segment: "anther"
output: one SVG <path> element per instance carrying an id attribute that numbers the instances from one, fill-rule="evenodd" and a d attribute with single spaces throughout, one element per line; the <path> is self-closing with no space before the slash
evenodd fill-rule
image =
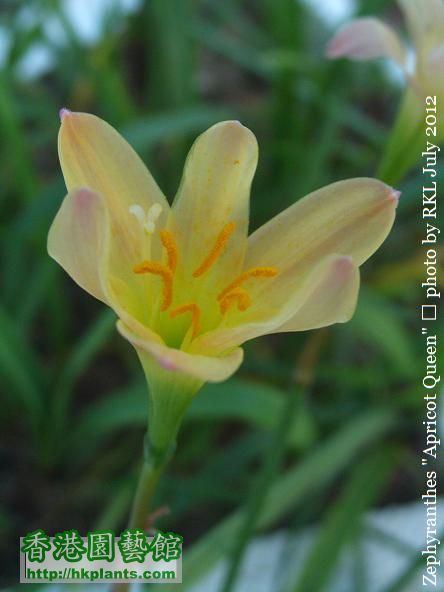
<path id="1" fill-rule="evenodd" d="M 235 222 L 227 223 L 219 234 L 213 247 L 209 254 L 206 258 L 196 270 L 192 274 L 195 278 L 200 276 L 210 269 L 210 268 L 222 253 L 229 239 L 235 228 Z"/>
<path id="2" fill-rule="evenodd" d="M 192 322 L 191 320 L 192 330 L 192 338 L 195 338 L 198 334 L 200 330 L 200 326 L 201 312 L 200 308 L 197 304 L 193 303 L 189 303 L 180 306 L 176 308 L 169 313 L 170 318 L 173 319 L 179 315 L 187 312 L 191 312 L 192 316 Z"/>
<path id="3" fill-rule="evenodd" d="M 160 233 L 160 237 L 162 244 L 167 252 L 168 262 L 168 267 L 173 274 L 175 271 L 177 266 L 178 254 L 177 246 L 173 236 L 169 231 L 164 229 Z"/>
<path id="4" fill-rule="evenodd" d="M 149 273 L 160 276 L 163 282 L 163 297 L 160 310 L 164 311 L 168 309 L 172 301 L 173 283 L 173 278 L 172 271 L 167 267 L 156 262 L 144 261 L 132 268 L 134 273 L 139 274 Z"/>
<path id="5" fill-rule="evenodd" d="M 239 287 L 249 279 L 255 277 L 255 278 L 260 277 L 268 278 L 278 276 L 278 270 L 272 267 L 256 267 L 244 272 L 239 276 L 224 289 L 217 297 L 218 301 L 221 301 L 226 295 L 234 290 Z"/>
<path id="6" fill-rule="evenodd" d="M 240 287 L 236 288 L 225 295 L 220 301 L 220 309 L 222 314 L 225 314 L 234 303 L 237 303 L 238 311 L 244 311 L 251 306 L 252 300 L 250 296 L 247 291 Z"/>

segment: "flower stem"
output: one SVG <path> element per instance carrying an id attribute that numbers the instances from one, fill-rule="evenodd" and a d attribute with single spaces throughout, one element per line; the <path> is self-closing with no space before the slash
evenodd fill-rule
<path id="1" fill-rule="evenodd" d="M 150 525 L 149 520 L 152 503 L 156 491 L 157 485 L 165 467 L 173 454 L 175 447 L 175 442 L 161 451 L 153 449 L 150 445 L 148 436 L 145 437 L 145 449 L 144 460 L 132 506 L 130 517 L 128 524 L 128 529 L 141 529 L 145 531 L 149 529 Z M 112 588 L 112 592 L 127 592 L 131 586 L 129 582 L 115 584 Z"/>
<path id="2" fill-rule="evenodd" d="M 145 529 L 155 491 L 164 466 L 155 467 L 152 463 L 144 461 L 140 475 L 132 507 L 128 528 L 132 529 L 136 528 Z"/>

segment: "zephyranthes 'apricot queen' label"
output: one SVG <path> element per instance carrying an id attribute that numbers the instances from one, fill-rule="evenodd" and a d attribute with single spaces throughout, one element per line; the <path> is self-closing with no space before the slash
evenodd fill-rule
<path id="1" fill-rule="evenodd" d="M 355 308 L 359 286 L 359 266 L 383 243 L 393 223 L 399 193 L 377 180 L 365 178 L 342 181 L 316 191 L 302 199 L 248 236 L 249 193 L 258 158 L 257 142 L 252 132 L 236 121 L 219 122 L 197 138 L 187 158 L 182 181 L 171 207 L 137 154 L 113 128 L 93 115 L 62 110 L 58 152 L 68 192 L 51 228 L 48 241 L 48 252 L 82 288 L 111 307 L 119 318 L 117 329 L 137 349 L 153 393 L 161 381 L 168 394 L 151 403 L 150 418 L 171 413 L 170 404 L 184 389 L 193 395 L 205 381 L 222 381 L 236 371 L 242 360 L 241 343 L 264 334 L 312 329 L 350 320 Z M 188 397 L 183 399 L 183 409 L 188 405 Z"/>

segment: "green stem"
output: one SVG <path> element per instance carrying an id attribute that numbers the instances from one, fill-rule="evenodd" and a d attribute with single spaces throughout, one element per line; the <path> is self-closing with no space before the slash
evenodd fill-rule
<path id="1" fill-rule="evenodd" d="M 137 528 L 144 529 L 150 512 L 152 502 L 157 486 L 159 480 L 165 465 L 157 467 L 148 462 L 144 462 L 142 468 L 133 503 L 128 528 L 133 529 Z"/>
<path id="2" fill-rule="evenodd" d="M 169 369 L 165 369 L 148 355 L 141 351 L 137 350 L 140 359 L 145 373 L 149 389 L 148 433 L 145 438 L 144 449 L 144 460 L 132 507 L 128 528 L 146 530 L 152 503 L 159 480 L 167 464 L 173 455 L 175 448 L 177 435 L 185 413 L 195 395 L 202 385 L 202 381 L 180 372 L 175 372 Z M 127 592 L 129 588 L 129 582 L 116 584 L 113 588 L 113 592 Z"/>
<path id="3" fill-rule="evenodd" d="M 163 472 L 175 449 L 175 443 L 174 443 L 162 450 L 151 448 L 148 436 L 146 436 L 145 445 L 145 456 L 137 487 L 132 506 L 130 517 L 128 524 L 128 529 L 139 529 L 146 530 L 149 526 L 149 517 L 153 500 L 159 480 Z M 112 589 L 113 592 L 127 592 L 130 588 L 130 582 L 115 584 Z"/>
<path id="4" fill-rule="evenodd" d="M 424 141 L 424 122 L 425 112 L 420 100 L 411 89 L 407 89 L 401 102 L 396 119 L 390 133 L 378 168 L 375 176 L 388 184 L 394 185 L 403 179 L 418 160 Z"/>

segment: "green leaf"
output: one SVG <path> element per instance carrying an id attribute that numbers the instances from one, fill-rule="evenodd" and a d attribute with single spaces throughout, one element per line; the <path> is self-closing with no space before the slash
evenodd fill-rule
<path id="1" fill-rule="evenodd" d="M 329 511 L 316 540 L 304 564 L 296 585 L 293 589 L 297 592 L 320 592 L 326 589 L 345 546 L 352 541 L 361 528 L 360 519 L 364 512 L 376 499 L 383 488 L 387 483 L 387 478 L 397 458 L 392 451 L 385 448 L 378 450 L 362 460 L 353 471 L 351 477 L 342 492 Z M 318 568 L 322 563 L 322 571 Z"/>
<path id="2" fill-rule="evenodd" d="M 168 140 L 183 136 L 184 134 L 201 132 L 204 128 L 221 120 L 229 118 L 231 113 L 228 109 L 202 106 L 199 106 L 152 115 L 148 118 L 138 118 L 124 128 L 122 132 L 125 137 L 136 150 L 141 151 L 151 147 L 158 142 L 164 140 Z"/>
<path id="3" fill-rule="evenodd" d="M 42 369 L 28 345 L 22 338 L 15 326 L 4 310 L 0 307 L 0 372 L 5 390 L 5 396 L 12 394 L 18 398 L 29 416 L 29 420 L 35 425 L 41 413 L 43 404 L 42 397 L 44 378 Z"/>
<path id="4" fill-rule="evenodd" d="M 52 438 L 47 438 L 51 449 L 56 456 L 65 450 L 65 446 L 55 446 L 55 442 L 63 441 L 60 436 L 65 432 L 74 385 L 78 378 L 90 363 L 93 357 L 105 343 L 114 329 L 115 323 L 115 314 L 106 308 L 98 317 L 82 337 L 73 349 L 72 353 L 62 371 L 55 387 L 53 405 L 50 415 L 50 428 L 52 428 Z"/>
<path id="5" fill-rule="evenodd" d="M 215 384 L 207 384 L 193 402 L 189 411 L 188 417 L 193 418 L 228 420 L 242 420 L 249 424 L 269 430 L 274 429 L 287 396 L 298 396 L 294 393 L 289 394 L 273 386 L 261 383 L 233 378 L 225 383 Z M 308 413 L 301 404 L 300 411 L 290 432 L 289 441 L 293 446 L 303 446 L 312 442 L 315 436 L 314 431 L 314 425 Z"/>
<path id="6" fill-rule="evenodd" d="M 417 357 L 413 348 L 408 331 L 399 315 L 399 311 L 390 303 L 371 292 L 363 289 L 360 295 L 359 303 L 354 317 L 345 330 L 351 331 L 359 339 L 364 339 L 380 350 L 386 359 L 399 374 L 405 377 L 415 376 L 417 371 Z"/>
<path id="7" fill-rule="evenodd" d="M 302 504 L 307 497 L 327 487 L 338 475 L 366 446 L 382 437 L 395 423 L 396 417 L 394 412 L 384 409 L 378 409 L 355 418 L 336 433 L 316 448 L 314 452 L 286 472 L 272 487 L 263 510 L 260 515 L 258 526 L 260 530 L 270 526 L 291 510 Z M 185 590 L 201 578 L 220 560 L 224 557 L 231 547 L 233 538 L 239 530 L 243 517 L 243 508 L 233 513 L 188 550 L 185 551 L 183 569 L 185 576 Z M 172 590 L 175 588 L 166 588 L 165 591 Z"/>
<path id="8" fill-rule="evenodd" d="M 285 402 L 285 393 L 275 387 L 233 378 L 223 384 L 206 384 L 195 398 L 186 416 L 186 420 L 242 421 L 253 426 L 268 430 L 273 429 Z M 88 452 L 92 453 L 103 440 L 116 430 L 131 426 L 145 427 L 147 423 L 147 387 L 143 384 L 123 388 L 108 394 L 92 404 L 88 408 L 80 418 L 72 434 L 71 450 L 76 450 L 83 442 L 88 441 Z M 315 438 L 313 422 L 302 405 L 290 433 L 289 444 L 295 447 L 307 446 Z"/>

